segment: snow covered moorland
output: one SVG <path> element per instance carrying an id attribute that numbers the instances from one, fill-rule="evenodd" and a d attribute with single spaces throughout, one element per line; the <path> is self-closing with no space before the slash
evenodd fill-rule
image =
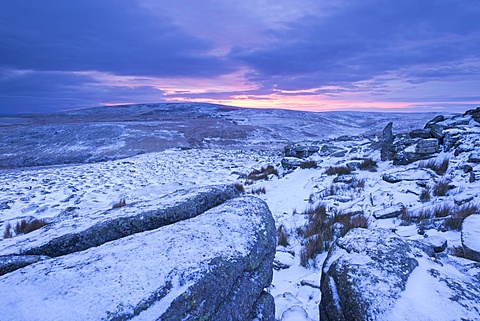
<path id="1" fill-rule="evenodd" d="M 346 113 L 304 113 L 269 110 L 252 110 L 202 104 L 174 106 L 158 104 L 93 109 L 51 116 L 1 117 L 0 176 L 0 320 L 209 320 L 480 320 L 480 109 L 462 115 Z"/>

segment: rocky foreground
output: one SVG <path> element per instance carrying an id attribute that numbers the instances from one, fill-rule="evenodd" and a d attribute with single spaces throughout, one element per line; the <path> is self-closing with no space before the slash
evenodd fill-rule
<path id="1" fill-rule="evenodd" d="M 65 168 L 60 167 L 11 171 L 2 177 L 0 208 L 2 235 L 0 246 L 0 306 L 2 320 L 306 320 L 479 320 L 480 310 L 480 112 L 479 108 L 454 117 L 435 117 L 422 128 L 396 134 L 394 124 L 387 124 L 381 136 L 345 136 L 319 141 L 307 141 L 286 146 L 282 154 L 232 153 L 181 149 L 151 156 L 142 155 L 122 161 Z M 168 158 L 188 156 L 179 169 L 176 161 L 167 162 Z M 249 174 L 242 165 L 247 161 L 258 162 Z M 131 194 L 111 205 L 112 198 L 117 199 L 123 189 Z M 168 194 L 165 190 L 183 184 L 189 187 Z M 226 184 L 215 185 L 219 172 Z M 115 191 L 114 177 L 121 189 Z M 143 194 L 134 194 L 140 185 Z M 76 179 L 62 177 L 67 173 Z M 232 167 L 235 158 L 239 164 Z"/>

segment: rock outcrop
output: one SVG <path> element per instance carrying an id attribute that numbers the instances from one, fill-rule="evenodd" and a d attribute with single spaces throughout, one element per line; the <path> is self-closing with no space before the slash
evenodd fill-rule
<path id="1" fill-rule="evenodd" d="M 319 147 L 315 145 L 314 145 L 313 145 L 291 144 L 284 147 L 284 153 L 285 157 L 294 157 L 302 159 L 307 158 L 313 155 L 319 151 Z"/>
<path id="2" fill-rule="evenodd" d="M 2 314 L 2 320 L 248 320 L 256 319 L 274 321 L 274 298 L 263 290 L 271 281 L 276 242 L 276 233 L 273 218 L 266 204 L 260 199 L 249 196 L 229 200 L 195 217 L 148 231 L 134 234 L 82 251 L 39 262 L 0 277 L 0 310 L 9 312 Z"/>
<path id="3" fill-rule="evenodd" d="M 383 133 L 381 149 L 381 160 L 383 161 L 390 160 L 393 158 L 394 152 L 393 141 L 394 143 L 394 137 L 392 129 L 393 125 L 393 122 L 389 122 L 385 128 L 383 129 Z"/>
<path id="4" fill-rule="evenodd" d="M 435 258 L 433 247 L 422 242 L 405 240 L 388 230 L 382 229 L 371 230 L 361 229 L 353 229 L 342 238 L 338 239 L 329 252 L 322 268 L 320 314 L 322 321 L 361 320 L 452 320 L 461 315 L 465 320 L 477 320 L 480 309 L 480 286 L 473 272 L 476 268 L 470 265 L 460 266 L 445 256 Z M 430 304 L 436 307 L 442 307 L 440 316 L 431 313 L 435 310 Z M 467 269 L 473 269 L 470 277 Z"/>
<path id="5" fill-rule="evenodd" d="M 0 272 L 6 273 L 11 271 L 18 266 L 31 264 L 33 257 L 56 257 L 84 250 L 137 233 L 151 230 L 183 220 L 191 218 L 240 195 L 239 191 L 232 185 L 218 185 L 178 191 L 149 202 L 132 203 L 124 207 L 109 210 L 104 213 L 93 217 L 81 217 L 69 220 L 62 220 L 48 225 L 47 229 L 40 239 L 38 235 L 39 231 L 27 234 L 11 239 L 3 240 L 3 247 L 0 251 Z M 14 255 L 16 264 L 11 264 L 11 255 Z M 21 265 L 22 257 L 26 259 Z"/>
<path id="6" fill-rule="evenodd" d="M 468 217 L 463 221 L 461 239 L 465 258 L 480 262 L 480 214 L 476 214 Z"/>

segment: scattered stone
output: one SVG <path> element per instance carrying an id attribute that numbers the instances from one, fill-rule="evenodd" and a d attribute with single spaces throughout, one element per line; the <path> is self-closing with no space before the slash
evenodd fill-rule
<path id="1" fill-rule="evenodd" d="M 402 181 L 403 180 L 391 174 L 384 174 L 383 176 L 382 174 L 382 179 L 387 182 L 390 183 L 397 183 Z"/>
<path id="2" fill-rule="evenodd" d="M 402 204 L 397 204 L 397 205 L 385 208 L 385 209 L 378 210 L 373 213 L 373 216 L 377 219 L 384 219 L 397 217 L 403 213 L 404 209 L 404 205 Z"/>
<path id="3" fill-rule="evenodd" d="M 292 170 L 298 168 L 302 162 L 302 159 L 294 157 L 284 157 L 281 161 L 282 167 L 286 170 Z"/>
<path id="4" fill-rule="evenodd" d="M 460 195 L 454 197 L 454 202 L 457 206 L 461 206 L 462 205 L 471 202 L 475 196 L 469 195 L 460 194 Z"/>
<path id="5" fill-rule="evenodd" d="M 273 269 L 278 270 L 276 271 L 286 269 L 290 268 L 290 265 L 285 264 L 277 260 L 274 260 L 273 263 Z"/>
<path id="6" fill-rule="evenodd" d="M 319 151 L 319 147 L 318 146 L 310 145 L 309 146 L 298 144 L 291 144 L 284 147 L 284 153 L 285 157 L 293 157 L 300 158 L 302 159 L 307 158 L 313 155 Z"/>
<path id="7" fill-rule="evenodd" d="M 444 136 L 444 132 L 443 134 L 444 128 L 443 126 L 438 124 L 435 124 L 431 126 L 430 131 L 432 136 L 438 139 L 442 139 Z"/>
<path id="8" fill-rule="evenodd" d="M 476 176 L 475 171 L 474 173 L 473 171 L 469 173 L 469 183 L 472 183 L 476 181 Z"/>
<path id="9" fill-rule="evenodd" d="M 340 183 L 351 184 L 354 180 L 355 177 L 352 175 L 338 175 L 340 176 L 336 176 L 333 180 L 333 183 Z"/>
<path id="10" fill-rule="evenodd" d="M 381 161 L 385 161 L 393 159 L 394 153 L 394 145 L 393 147 L 394 138 L 393 131 L 392 133 L 393 122 L 389 122 L 383 130 L 382 144 L 381 149 Z"/>
<path id="11" fill-rule="evenodd" d="M 480 153 L 474 153 L 470 154 L 470 155 L 468 159 L 469 162 L 474 163 L 480 163 Z"/>
<path id="12" fill-rule="evenodd" d="M 433 248 L 435 253 L 439 253 L 444 251 L 447 247 L 447 240 L 444 238 L 440 236 L 429 236 L 425 238 L 424 237 L 423 242 L 427 244 Z"/>
<path id="13" fill-rule="evenodd" d="M 320 289 L 320 286 L 315 284 L 314 282 L 305 280 L 302 280 L 300 283 L 301 286 L 308 286 L 316 289 Z"/>
<path id="14" fill-rule="evenodd" d="M 0 210 L 4 210 L 11 209 L 11 207 L 9 205 L 9 201 L 3 201 L 5 202 L 0 202 Z"/>
<path id="15" fill-rule="evenodd" d="M 445 117 L 442 115 L 438 115 L 428 122 L 427 123 L 424 127 L 424 129 L 428 129 L 432 127 L 433 125 L 443 121 L 445 120 Z"/>
<path id="16" fill-rule="evenodd" d="M 297 305 L 295 305 L 286 310 L 282 315 L 280 321 L 313 321 L 308 315 L 306 311 L 301 307 Z"/>
<path id="17" fill-rule="evenodd" d="M 462 244 L 464 251 L 464 257 L 468 259 L 480 262 L 480 214 L 471 215 L 464 219 L 462 226 L 461 238 Z"/>
<path id="18" fill-rule="evenodd" d="M 415 152 L 418 154 L 433 154 L 439 152 L 440 150 L 438 139 L 434 138 L 436 139 L 423 139 L 418 142 L 415 147 Z"/>
<path id="19" fill-rule="evenodd" d="M 332 157 L 336 157 L 341 158 L 345 157 L 348 152 L 345 150 L 341 150 L 343 151 L 339 151 L 331 154 L 330 156 Z"/>
<path id="20" fill-rule="evenodd" d="M 357 170 L 359 169 L 360 161 L 352 161 L 354 162 L 349 162 L 345 165 L 349 168 L 353 170 Z"/>
<path id="21" fill-rule="evenodd" d="M 463 173 L 468 173 L 472 171 L 473 171 L 473 167 L 471 165 L 465 164 L 467 165 L 464 165 L 460 168 L 465 172 Z"/>
<path id="22" fill-rule="evenodd" d="M 414 130 L 413 130 L 409 133 L 410 137 L 415 138 L 420 138 L 425 139 L 432 138 L 432 135 L 430 130 L 428 129 L 416 129 Z"/>

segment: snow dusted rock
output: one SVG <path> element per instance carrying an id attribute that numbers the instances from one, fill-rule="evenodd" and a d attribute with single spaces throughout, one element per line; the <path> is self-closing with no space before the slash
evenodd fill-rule
<path id="1" fill-rule="evenodd" d="M 428 129 L 416 129 L 414 130 L 413 130 L 409 133 L 410 137 L 415 138 L 424 138 L 422 139 L 432 138 L 432 135 L 430 130 Z"/>
<path id="2" fill-rule="evenodd" d="M 374 320 L 378 314 L 388 311 L 405 288 L 409 276 L 418 264 L 412 253 L 421 256 L 427 253 L 415 249 L 410 245 L 388 230 L 381 230 L 353 229 L 342 238 L 338 239 L 329 252 L 322 268 L 320 314 L 322 321 L 363 320 Z"/>
<path id="3" fill-rule="evenodd" d="M 280 321 L 313 321 L 308 315 L 307 313 L 302 307 L 298 306 L 293 306 L 285 311 L 282 315 Z"/>
<path id="4" fill-rule="evenodd" d="M 394 148 L 393 144 L 394 140 L 394 136 L 392 131 L 393 123 L 389 122 L 383 130 L 383 134 L 381 150 L 381 160 L 384 161 L 392 159 L 394 154 Z"/>
<path id="5" fill-rule="evenodd" d="M 378 210 L 373 213 L 373 216 L 377 219 L 384 219 L 397 217 L 404 211 L 404 207 L 403 204 L 397 204 L 397 205 Z"/>
<path id="6" fill-rule="evenodd" d="M 423 242 L 430 246 L 434 249 L 435 253 L 443 252 L 447 247 L 447 240 L 444 238 L 440 236 L 430 236 L 423 239 Z"/>
<path id="7" fill-rule="evenodd" d="M 423 139 L 419 141 L 418 142 L 415 146 L 415 153 L 420 154 L 433 154 L 439 152 L 440 150 L 438 139 L 434 138 L 430 139 Z"/>
<path id="8" fill-rule="evenodd" d="M 282 167 L 287 170 L 298 168 L 302 162 L 302 159 L 295 157 L 284 157 L 281 161 Z"/>
<path id="9" fill-rule="evenodd" d="M 468 216 L 464 221 L 463 220 L 461 238 L 464 251 L 465 258 L 480 262 L 480 215 L 478 214 Z"/>
<path id="10" fill-rule="evenodd" d="M 376 320 L 380 321 L 403 320 L 458 320 L 460 315 L 464 320 L 477 320 L 480 309 L 480 286 L 475 276 L 475 268 L 471 265 L 462 265 L 446 256 L 433 258 L 434 253 L 431 247 L 419 241 L 407 241 L 392 232 L 382 229 L 371 230 L 361 229 L 353 229 L 337 241 L 329 252 L 322 269 L 320 313 L 321 321 L 346 320 Z"/>
<path id="11" fill-rule="evenodd" d="M 37 231 L 10 239 L 4 240 L 0 252 L 0 258 L 4 255 L 42 255 L 52 257 L 56 257 L 88 249 L 130 235 L 150 230 L 198 215 L 232 198 L 239 196 L 239 191 L 232 185 L 217 185 L 185 190 L 180 190 L 173 193 L 148 202 L 133 203 L 121 208 L 112 209 L 100 214 L 57 221 L 49 225 L 42 235 Z"/>
<path id="12" fill-rule="evenodd" d="M 468 160 L 469 162 L 474 163 L 480 163 L 480 153 L 473 153 L 469 156 Z"/>
<path id="13" fill-rule="evenodd" d="M 309 157 L 313 155 L 319 151 L 319 147 L 314 145 L 308 145 L 310 146 L 298 144 L 291 144 L 293 145 L 288 145 L 284 147 L 284 153 L 286 157 L 290 157 L 305 158 Z"/>
<path id="14" fill-rule="evenodd" d="M 444 128 L 442 125 L 438 124 L 435 124 L 431 126 L 430 131 L 432 136 L 438 139 L 442 139 L 444 136 Z"/>
<path id="15" fill-rule="evenodd" d="M 387 182 L 390 183 L 397 183 L 402 181 L 402 179 L 394 175 L 390 174 L 384 174 L 383 176 L 382 174 L 382 179 Z"/>
<path id="16" fill-rule="evenodd" d="M 432 127 L 434 125 L 445 120 L 445 117 L 442 115 L 438 115 L 428 122 L 427 123 L 424 127 L 424 129 L 428 129 Z"/>
<path id="17" fill-rule="evenodd" d="M 37 255 L 6 255 L 4 256 L 0 256 L 0 275 L 3 275 L 21 268 L 29 265 L 49 258 L 49 257 Z"/>
<path id="18" fill-rule="evenodd" d="M 36 263 L 0 277 L 0 311 L 9 311 L 1 315 L 2 320 L 232 320 L 274 320 L 274 299 L 263 290 L 270 284 L 272 276 L 272 263 L 275 252 L 276 234 L 273 218 L 266 204 L 258 198 L 248 196 L 233 199 L 198 216 L 150 231 L 135 234 L 83 251 Z"/>

